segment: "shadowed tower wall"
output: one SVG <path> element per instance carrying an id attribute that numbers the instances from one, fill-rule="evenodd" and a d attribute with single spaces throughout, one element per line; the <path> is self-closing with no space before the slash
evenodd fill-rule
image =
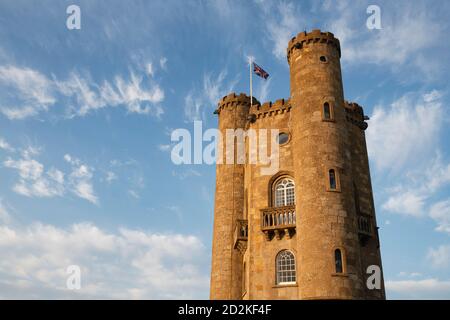
<path id="1" fill-rule="evenodd" d="M 233 149 L 227 150 L 225 142 L 223 145 L 225 150 L 222 154 L 222 163 L 216 164 L 216 181 L 214 225 L 210 295 L 211 299 L 241 299 L 242 260 L 238 251 L 233 248 L 233 238 L 236 221 L 243 218 L 244 188 L 244 164 L 238 164 Z M 248 113 L 250 106 L 250 99 L 244 95 L 240 95 L 230 94 L 222 99 L 219 103 L 219 108 L 216 110 L 219 115 L 219 130 L 225 139 L 227 129 L 245 129 Z M 235 161 L 230 164 L 226 160 L 229 153 L 233 153 L 232 157 Z M 234 149 L 237 150 L 237 145 L 235 144 Z"/>

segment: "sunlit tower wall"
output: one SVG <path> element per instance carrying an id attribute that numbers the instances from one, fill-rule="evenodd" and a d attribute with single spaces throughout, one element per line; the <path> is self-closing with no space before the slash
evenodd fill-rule
<path id="1" fill-rule="evenodd" d="M 298 287 L 300 299 L 367 299 L 365 264 L 367 260 L 362 258 L 362 235 L 358 224 L 361 219 L 356 211 L 354 184 L 360 184 L 354 180 L 352 154 L 355 136 L 351 126 L 356 125 L 349 121 L 345 106 L 340 62 L 341 52 L 339 40 L 331 33 L 314 30 L 309 33 L 303 32 L 292 38 L 288 45 L 287 57 L 290 68 L 290 90 L 292 109 L 292 136 L 293 160 L 296 188 L 297 231 L 298 243 Z M 336 272 L 335 250 L 340 250 L 343 263 L 343 272 Z M 367 230 L 367 242 L 377 241 L 376 236 Z M 373 260 L 381 263 L 378 247 L 372 254 L 377 257 Z M 370 178 L 368 165 L 363 174 Z M 375 220 L 372 219 L 370 228 L 376 228 Z M 377 297 L 384 298 L 384 292 Z"/>

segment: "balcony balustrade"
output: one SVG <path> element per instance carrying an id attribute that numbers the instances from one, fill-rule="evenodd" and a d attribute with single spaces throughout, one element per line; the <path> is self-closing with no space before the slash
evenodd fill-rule
<path id="1" fill-rule="evenodd" d="M 281 239 L 283 232 L 290 239 L 295 232 L 296 224 L 296 214 L 294 204 L 289 206 L 275 207 L 270 207 L 261 209 L 261 219 L 262 223 L 261 228 L 265 234 L 267 240 L 271 240 L 273 234 L 277 239 Z"/>

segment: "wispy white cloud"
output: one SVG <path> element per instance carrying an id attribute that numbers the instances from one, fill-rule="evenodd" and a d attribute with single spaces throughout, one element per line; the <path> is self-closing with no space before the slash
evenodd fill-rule
<path id="1" fill-rule="evenodd" d="M 105 179 L 107 183 L 112 183 L 113 181 L 118 179 L 118 178 L 117 174 L 111 171 L 107 171 L 109 172 L 106 172 L 106 176 Z"/>
<path id="2" fill-rule="evenodd" d="M 63 174 L 58 169 L 52 168 L 46 172 L 44 172 L 44 165 L 34 159 L 24 158 L 16 160 L 10 158 L 4 161 L 3 165 L 8 168 L 12 168 L 17 170 L 19 174 L 19 182 L 13 186 L 13 190 L 17 193 L 30 197 L 36 196 L 37 197 L 45 197 L 62 196 L 64 193 L 63 178 Z"/>
<path id="3" fill-rule="evenodd" d="M 42 163 L 32 157 L 37 155 L 36 148 L 27 148 L 22 153 L 22 158 L 16 159 L 8 158 L 3 163 L 4 167 L 17 170 L 19 177 L 19 181 L 11 188 L 17 193 L 29 197 L 52 197 L 63 196 L 68 191 L 79 197 L 87 200 L 93 203 L 98 203 L 98 199 L 93 189 L 92 179 L 93 177 L 92 168 L 84 164 L 79 160 L 67 154 L 63 157 L 67 162 L 71 164 L 71 170 L 67 173 L 53 167 L 46 170 Z"/>
<path id="4" fill-rule="evenodd" d="M 167 68 L 167 63 L 168 59 L 165 57 L 161 57 L 159 61 L 161 69 L 164 70 L 168 69 Z"/>
<path id="5" fill-rule="evenodd" d="M 151 77 L 154 75 L 154 71 L 153 64 L 150 62 L 146 64 L 146 67 L 147 75 Z"/>
<path id="6" fill-rule="evenodd" d="M 0 83 L 12 89 L 8 96 L 14 95 L 16 105 L 8 105 L 8 101 L 0 101 L 0 111 L 10 119 L 22 119 L 36 115 L 42 112 L 48 111 L 50 107 L 58 102 L 70 106 L 69 110 L 66 110 L 70 117 L 77 116 L 84 116 L 93 111 L 108 107 L 124 106 L 129 113 L 149 114 L 158 118 L 165 112 L 160 104 L 164 101 L 165 95 L 164 90 L 153 80 L 147 79 L 131 70 L 129 77 L 125 78 L 120 75 L 116 75 L 113 80 L 104 80 L 100 85 L 92 79 L 91 75 L 85 72 L 84 76 L 77 72 L 71 72 L 67 79 L 62 80 L 55 77 L 50 78 L 36 70 L 9 65 L 0 67 Z M 146 67 L 145 72 L 154 72 L 149 63 Z"/>
<path id="7" fill-rule="evenodd" d="M 174 169 L 172 172 L 172 176 L 178 177 L 181 180 L 183 180 L 190 177 L 199 177 L 203 175 L 198 171 L 194 169 L 190 168 L 188 169 L 176 171 Z"/>
<path id="8" fill-rule="evenodd" d="M 267 31 L 265 35 L 266 39 L 271 45 L 274 56 L 285 63 L 287 42 L 300 31 L 320 28 L 325 31 L 332 31 L 341 42 L 342 60 L 345 65 L 357 66 L 363 64 L 372 63 L 388 66 L 393 72 L 403 72 L 409 70 L 420 74 L 422 80 L 434 79 L 443 71 L 439 61 L 439 51 L 434 48 L 443 47 L 442 40 L 445 35 L 445 28 L 437 17 L 440 13 L 441 8 L 443 13 L 445 4 L 438 6 L 430 6 L 427 1 L 411 2 L 402 1 L 377 3 L 381 9 L 381 21 L 382 29 L 369 30 L 366 26 L 366 21 L 369 16 L 366 11 L 369 4 L 364 2 L 357 2 L 348 0 L 305 3 L 300 4 L 295 1 L 255 1 L 260 9 L 261 18 Z M 407 69 L 398 68 L 406 65 Z"/>
<path id="9" fill-rule="evenodd" d="M 389 195 L 387 200 L 382 206 L 383 209 L 391 212 L 408 216 L 423 217 L 428 217 L 434 220 L 437 224 L 436 231 L 450 233 L 450 199 L 438 200 L 437 196 L 444 188 L 450 184 L 450 163 L 445 163 L 442 159 L 442 155 L 438 152 L 435 157 L 427 161 L 413 169 L 405 169 L 406 174 L 402 177 L 398 179 L 399 183 L 397 186 L 392 188 L 388 187 L 386 190 Z"/>
<path id="10" fill-rule="evenodd" d="M 85 164 L 82 164 L 80 160 L 75 158 L 67 154 L 63 158 L 72 165 L 72 170 L 69 176 L 69 180 L 68 184 L 71 191 L 80 198 L 85 199 L 95 204 L 99 203 L 98 202 L 98 198 L 95 194 L 92 182 L 93 174 L 93 169 Z"/>
<path id="11" fill-rule="evenodd" d="M 182 222 L 183 220 L 183 212 L 181 208 L 179 206 L 175 205 L 169 205 L 165 207 L 167 210 L 175 214 L 179 222 Z"/>
<path id="12" fill-rule="evenodd" d="M 82 223 L 74 224 L 67 228 L 61 228 L 51 225 L 39 223 L 34 223 L 27 226 L 14 227 L 0 224 L 0 298 L 44 298 L 51 299 L 78 298 L 169 299 L 204 298 L 208 285 L 208 274 L 202 269 L 207 262 L 205 248 L 201 241 L 194 236 L 178 234 L 160 234 L 126 228 L 122 228 L 114 232 L 107 232 L 90 223 Z M 69 265 L 78 265 L 81 269 L 81 290 L 67 290 L 66 285 L 67 277 L 66 270 Z"/>
<path id="13" fill-rule="evenodd" d="M 418 272 L 407 272 L 403 271 L 399 273 L 399 276 L 402 277 L 408 277 L 413 278 L 422 276 L 422 274 Z"/>
<path id="14" fill-rule="evenodd" d="M 402 280 L 398 281 L 394 280 L 389 280 L 385 282 L 386 289 L 389 295 L 394 293 L 397 294 L 401 294 L 402 299 L 447 299 L 450 295 L 450 281 L 442 281 L 433 277 L 428 279 L 418 280 Z"/>
<path id="15" fill-rule="evenodd" d="M 184 112 L 186 119 L 190 122 L 201 119 L 202 115 L 203 100 L 199 97 L 194 97 L 194 96 L 193 92 L 189 92 L 186 96 L 184 100 L 185 107 L 184 108 Z"/>
<path id="16" fill-rule="evenodd" d="M 444 29 L 437 18 L 433 18 L 439 13 L 434 6 L 429 6 L 427 1 L 413 3 L 401 1 L 397 2 L 386 2 L 378 4 L 381 10 L 381 23 L 382 29 L 375 29 L 369 30 L 366 26 L 366 20 L 369 16 L 366 12 L 368 4 L 363 2 L 345 1 L 339 1 L 339 4 L 330 1 L 327 5 L 323 6 L 323 13 L 330 13 L 326 18 L 326 24 L 329 28 L 341 41 L 343 63 L 355 65 L 373 63 L 387 65 L 393 70 L 399 71 L 399 66 L 404 65 L 414 66 L 415 71 L 419 70 L 423 74 L 432 77 L 434 72 L 439 70 L 429 67 L 436 63 L 431 59 L 433 52 L 432 48 L 440 45 Z M 423 63 L 426 58 L 427 63 Z"/>
<path id="17" fill-rule="evenodd" d="M 128 194 L 132 197 L 136 199 L 139 199 L 140 197 L 139 193 L 134 190 L 128 190 Z"/>
<path id="18" fill-rule="evenodd" d="M 433 267 L 447 269 L 450 265 L 450 245 L 441 245 L 437 248 L 430 248 L 428 251 L 427 258 L 430 262 Z"/>
<path id="19" fill-rule="evenodd" d="M 383 209 L 403 215 L 422 216 L 425 214 L 425 204 L 426 197 L 421 195 L 414 191 L 408 191 L 404 192 L 399 192 L 390 197 L 389 198 L 386 203 L 383 204 Z"/>
<path id="20" fill-rule="evenodd" d="M 443 232 L 450 234 L 450 199 L 445 200 L 437 202 L 431 206 L 429 214 L 430 214 L 430 217 L 436 221 L 438 225 L 436 228 L 436 231 Z"/>
<path id="21" fill-rule="evenodd" d="M 9 224 L 11 220 L 11 217 L 9 212 L 7 208 L 4 204 L 3 200 L 0 197 L 0 225 L 5 224 Z"/>
<path id="22" fill-rule="evenodd" d="M 22 68 L 11 65 L 0 66 L 0 83 L 5 90 L 8 90 L 9 93 L 16 92 L 18 101 L 3 100 L 3 94 L 0 103 L 1 110 L 9 119 L 21 119 L 30 116 L 35 115 L 40 112 L 48 110 L 48 107 L 54 104 L 56 100 L 52 92 L 52 81 L 39 72 L 28 68 Z M 12 105 L 13 103 L 19 105 Z"/>
<path id="23" fill-rule="evenodd" d="M 124 105 L 130 113 L 147 114 L 152 114 L 158 117 L 163 114 L 163 110 L 158 104 L 164 100 L 164 92 L 157 83 L 147 88 L 143 88 L 143 77 L 131 72 L 129 80 L 125 80 L 122 76 L 116 76 L 114 82 L 104 81 L 100 86 L 86 77 L 82 77 L 76 73 L 72 73 L 67 81 L 57 81 L 55 82 L 61 93 L 68 97 L 73 97 L 75 100 L 75 110 L 72 110 L 75 115 L 83 116 L 94 110 L 109 107 Z"/>
<path id="24" fill-rule="evenodd" d="M 158 149 L 161 151 L 166 152 L 170 150 L 171 146 L 171 144 L 160 144 L 159 146 L 158 144 Z"/>
<path id="25" fill-rule="evenodd" d="M 262 103 L 267 101 L 269 95 L 270 87 L 272 79 L 270 77 L 270 79 L 262 81 L 261 81 L 257 87 L 257 94 L 255 97 Z"/>
<path id="26" fill-rule="evenodd" d="M 215 78 L 212 73 L 205 73 L 203 76 L 202 90 L 191 89 L 189 93 L 185 96 L 184 103 L 185 101 L 184 111 L 187 121 L 191 122 L 197 120 L 204 120 L 206 116 L 206 112 L 212 112 L 219 99 L 231 92 L 234 88 L 238 81 L 237 77 L 226 82 L 227 73 L 224 69 Z"/>
<path id="27" fill-rule="evenodd" d="M 2 149 L 8 152 L 13 152 L 14 150 L 14 149 L 4 138 L 0 137 L 0 149 Z"/>
<path id="28" fill-rule="evenodd" d="M 258 3 L 264 18 L 268 39 L 273 47 L 272 51 L 276 58 L 280 59 L 282 61 L 286 61 L 286 49 L 289 41 L 297 32 L 302 31 L 306 28 L 305 22 L 306 20 L 298 9 L 296 2 L 283 1 L 275 3 L 271 1 L 259 1 Z"/>
<path id="29" fill-rule="evenodd" d="M 422 217 L 429 217 L 437 222 L 437 231 L 444 232 L 450 232 L 450 206 L 448 199 L 440 200 L 436 196 L 442 189 L 450 183 L 450 163 L 443 160 L 440 150 L 440 138 L 445 122 L 442 92 L 435 90 L 422 94 L 406 94 L 386 107 L 376 106 L 370 121 L 370 129 L 367 133 L 367 141 L 370 159 L 374 162 L 379 173 L 397 177 L 395 186 L 385 186 L 385 190 L 388 196 L 381 207 L 387 211 L 407 216 Z M 402 175 L 398 176 L 399 171 Z"/>
<path id="30" fill-rule="evenodd" d="M 391 168 L 395 170 L 400 168 L 406 163 L 410 164 L 424 159 L 434 147 L 438 141 L 439 134 L 444 123 L 443 112 L 442 95 L 439 91 L 434 90 L 421 95 L 411 94 L 406 94 L 388 106 L 376 106 L 371 117 L 370 124 L 370 130 L 367 131 L 367 140 L 369 155 L 371 159 L 379 169 Z"/>

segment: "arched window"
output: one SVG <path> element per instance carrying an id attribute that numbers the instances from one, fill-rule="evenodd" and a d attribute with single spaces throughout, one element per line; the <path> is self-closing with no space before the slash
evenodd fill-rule
<path id="1" fill-rule="evenodd" d="M 328 102 L 325 102 L 323 106 L 323 116 L 325 120 L 331 120 L 331 111 L 330 106 Z"/>
<path id="2" fill-rule="evenodd" d="M 334 169 L 330 169 L 329 172 L 329 186 L 331 190 L 337 190 L 336 173 Z"/>
<path id="3" fill-rule="evenodd" d="M 294 205 L 295 203 L 295 187 L 294 182 L 292 179 L 288 178 L 282 178 L 276 182 L 274 190 L 274 206 L 277 207 L 283 206 Z"/>
<path id="4" fill-rule="evenodd" d="M 342 254 L 340 249 L 336 249 L 334 253 L 335 255 L 335 269 L 336 273 L 343 273 L 343 269 Z"/>
<path id="5" fill-rule="evenodd" d="M 288 284 L 296 282 L 296 275 L 295 258 L 292 252 L 286 250 L 282 250 L 284 251 L 279 252 L 276 258 L 276 284 Z"/>

